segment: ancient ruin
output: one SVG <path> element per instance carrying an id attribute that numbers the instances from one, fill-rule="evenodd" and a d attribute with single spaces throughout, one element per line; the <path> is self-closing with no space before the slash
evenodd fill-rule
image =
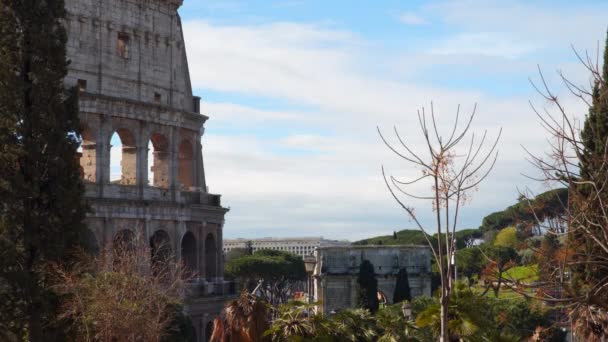
<path id="1" fill-rule="evenodd" d="M 319 302 L 318 311 L 325 313 L 337 312 L 344 309 L 357 307 L 357 278 L 362 260 L 368 260 L 373 264 L 378 284 L 378 290 L 387 301 L 387 304 L 391 304 L 399 270 L 403 268 L 407 270 L 409 277 L 409 282 L 412 297 L 426 295 L 431 296 L 431 249 L 427 246 L 400 246 L 343 246 L 321 247 L 315 253 L 317 263 L 313 274 L 314 286 L 314 299 Z"/>
<path id="2" fill-rule="evenodd" d="M 227 209 L 221 206 L 220 196 L 208 193 L 204 170 L 201 141 L 207 116 L 200 115 L 200 99 L 192 94 L 182 28 L 178 12 L 183 0 L 67 0 L 68 57 L 71 61 L 66 87 L 79 87 L 81 120 L 84 126 L 81 164 L 86 186 L 86 195 L 94 209 L 87 219 L 92 245 L 102 248 L 140 233 L 149 243 L 152 250 L 164 245 L 170 246 L 172 253 L 198 276 L 190 286 L 187 309 L 193 320 L 199 341 L 210 335 L 210 323 L 220 310 L 229 292 L 228 282 L 223 281 L 222 230 Z M 121 160 L 118 178 L 110 172 L 110 159 L 118 154 Z M 112 152 L 113 138 L 116 134 L 122 146 L 117 153 Z"/>

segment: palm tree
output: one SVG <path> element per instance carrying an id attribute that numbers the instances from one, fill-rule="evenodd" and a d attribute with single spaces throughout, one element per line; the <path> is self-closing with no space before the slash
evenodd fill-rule
<path id="1" fill-rule="evenodd" d="M 482 298 L 476 294 L 463 283 L 457 283 L 451 296 L 448 314 L 448 328 L 450 341 L 469 340 L 476 334 L 482 335 L 490 330 L 488 328 L 494 326 L 491 315 L 485 313 L 487 307 Z M 437 337 L 441 330 L 440 309 L 439 303 L 431 305 L 416 318 L 416 325 L 421 328 L 429 327 Z"/>
<path id="2" fill-rule="evenodd" d="M 314 341 L 327 336 L 327 332 L 331 330 L 328 326 L 328 322 L 320 315 L 315 314 L 313 311 L 314 305 L 296 301 L 280 306 L 277 310 L 277 315 L 266 335 L 271 337 L 272 341 L 290 341 L 294 340 L 303 341 Z"/>
<path id="3" fill-rule="evenodd" d="M 339 341 L 358 342 L 377 341 L 377 329 L 375 320 L 368 310 L 362 309 L 350 309 L 341 311 L 330 318 L 330 325 L 333 327 L 329 334 Z"/>
<path id="4" fill-rule="evenodd" d="M 386 307 L 378 312 L 376 315 L 376 320 L 378 331 L 378 342 L 409 342 L 420 341 L 424 339 L 415 337 L 416 331 L 416 326 L 412 321 L 408 321 L 404 316 L 401 309 L 401 305 L 392 305 Z"/>

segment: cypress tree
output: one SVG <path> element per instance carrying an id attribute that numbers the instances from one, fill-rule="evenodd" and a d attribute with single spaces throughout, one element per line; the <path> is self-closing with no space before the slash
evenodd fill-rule
<path id="1" fill-rule="evenodd" d="M 604 63 L 601 71 L 601 76 L 596 80 L 592 94 L 592 102 L 581 133 L 581 140 L 583 144 L 583 153 L 579 160 L 580 166 L 580 181 L 592 181 L 600 187 L 608 181 L 608 169 L 605 165 L 607 152 L 608 132 L 608 35 L 604 55 Z M 574 243 L 573 248 L 577 249 L 580 265 L 572 268 L 574 282 L 582 281 L 582 283 L 593 284 L 606 276 L 606 272 L 592 261 L 595 257 L 600 256 L 606 257 L 605 252 L 594 243 L 591 237 L 580 231 L 574 231 L 569 235 Z M 603 210 L 600 204 L 608 202 L 608 193 L 604 190 L 597 194 L 602 201 L 588 201 L 581 209 L 575 201 L 573 205 L 574 210 L 584 210 L 586 218 L 598 223 L 603 222 Z M 577 186 L 578 193 L 584 198 L 589 197 L 594 192 L 590 185 L 585 184 Z M 603 228 L 593 225 L 589 225 L 587 221 L 581 223 L 587 225 L 593 235 L 604 235 Z M 576 289 L 581 287 L 575 284 Z"/>
<path id="2" fill-rule="evenodd" d="M 393 303 L 398 303 L 405 300 L 411 301 L 411 294 L 407 270 L 406 268 L 401 268 L 398 273 L 393 297 Z"/>
<path id="3" fill-rule="evenodd" d="M 66 15 L 63 0 L 0 0 L 0 331 L 16 340 L 45 341 L 61 340 L 56 315 L 58 299 L 52 292 L 48 272 L 48 265 L 55 262 L 70 262 L 71 251 L 80 244 L 84 229 L 84 223 L 87 207 L 83 199 L 84 188 L 80 178 L 79 164 L 76 157 L 80 133 L 76 90 L 65 91 L 63 80 L 67 73 L 66 49 L 67 35 L 63 25 Z"/>
<path id="4" fill-rule="evenodd" d="M 379 307 L 378 292 L 378 285 L 373 264 L 368 260 L 363 260 L 360 266 L 357 280 L 358 286 L 358 303 L 360 307 L 368 310 L 373 313 L 377 311 Z"/>
<path id="5" fill-rule="evenodd" d="M 605 179 L 607 173 L 606 169 L 599 166 L 604 162 L 608 135 L 608 86 L 606 82 L 608 82 L 608 35 L 604 55 L 604 63 L 601 72 L 601 80 L 596 80 L 592 94 L 592 104 L 587 115 L 581 135 L 581 139 L 584 146 L 584 153 L 580 161 L 581 171 L 581 176 L 585 179 Z M 597 174 L 600 171 L 601 175 Z"/>

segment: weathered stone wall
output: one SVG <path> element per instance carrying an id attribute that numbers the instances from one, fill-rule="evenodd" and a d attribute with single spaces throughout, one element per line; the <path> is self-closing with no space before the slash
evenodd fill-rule
<path id="1" fill-rule="evenodd" d="M 105 248 L 111 249 L 118 238 L 141 236 L 154 249 L 160 240 L 170 247 L 169 251 L 197 275 L 188 288 L 187 309 L 197 330 L 197 341 L 205 341 L 208 325 L 220 311 L 225 300 L 231 296 L 228 284 L 223 280 L 222 231 L 227 210 L 221 206 L 220 196 L 207 193 L 204 172 L 201 140 L 207 117 L 200 114 L 199 99 L 192 94 L 180 19 L 177 10 L 182 0 L 66 0 L 68 39 L 69 74 L 65 80 L 66 87 L 77 86 L 80 92 L 80 118 L 83 125 L 83 143 L 80 161 L 88 199 L 94 211 L 87 218 L 90 244 L 98 250 Z M 121 178 L 115 181 L 110 181 L 111 138 L 116 132 L 122 143 Z M 149 145 L 153 148 L 152 159 L 148 160 Z"/>
<path id="2" fill-rule="evenodd" d="M 180 20 L 176 10 L 180 2 L 163 0 L 72 0 L 65 3 L 69 15 L 68 26 L 70 34 L 67 48 L 71 61 L 70 74 L 66 80 L 68 86 L 76 85 L 78 79 L 86 80 L 86 88 L 88 92 L 165 105 L 181 110 L 194 111 L 194 105 Z M 119 38 L 123 38 L 125 53 L 119 54 Z M 155 100 L 155 94 L 160 95 L 160 101 Z"/>
<path id="3" fill-rule="evenodd" d="M 412 296 L 431 295 L 431 252 L 429 248 L 424 246 L 342 246 L 319 248 L 316 254 L 317 262 L 314 274 L 314 294 L 316 299 L 322 303 L 320 309 L 323 313 L 355 307 L 356 301 L 357 277 L 362 260 L 369 260 L 374 266 L 379 292 L 384 293 L 389 302 L 392 303 L 397 274 L 401 268 L 405 268 L 408 273 Z"/>

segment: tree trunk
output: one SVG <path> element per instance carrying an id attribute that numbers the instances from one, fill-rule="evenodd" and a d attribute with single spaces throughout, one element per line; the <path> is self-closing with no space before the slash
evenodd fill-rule
<path id="1" fill-rule="evenodd" d="M 448 319 L 448 314 L 449 298 L 444 290 L 442 294 L 440 302 L 441 308 L 440 317 L 441 325 L 440 338 L 440 342 L 449 342 Z"/>
<path id="2" fill-rule="evenodd" d="M 30 303 L 28 309 L 28 337 L 30 342 L 39 342 L 43 341 L 42 335 L 42 331 L 40 312 L 41 308 L 34 303 Z"/>

